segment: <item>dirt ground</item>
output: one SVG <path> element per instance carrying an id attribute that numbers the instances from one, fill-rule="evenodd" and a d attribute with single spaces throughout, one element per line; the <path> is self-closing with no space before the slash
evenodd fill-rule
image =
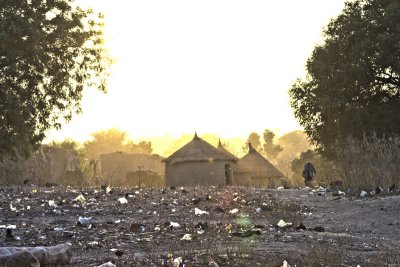
<path id="1" fill-rule="evenodd" d="M 212 261 L 221 266 L 282 266 L 284 259 L 292 266 L 400 266 L 400 196 L 396 194 L 390 195 L 382 193 L 376 196 L 363 198 L 338 195 L 334 192 L 321 193 L 317 190 L 301 189 L 268 190 L 237 187 L 203 188 L 113 189 L 110 194 L 99 188 L 82 189 L 65 187 L 42 188 L 31 186 L 18 187 L 1 187 L 0 192 L 0 246 L 50 246 L 67 242 L 72 244 L 73 258 L 70 266 L 97 266 L 110 260 L 118 266 L 173 266 L 172 261 L 181 258 L 185 266 L 215 266 Z M 92 219 L 89 224 L 79 225 L 79 216 Z M 6 229 L 15 227 L 12 231 L 13 238 L 6 238 Z M 283 227 L 278 226 L 280 220 L 293 224 Z M 119 198 L 126 198 L 127 204 L 121 204 Z M 85 198 L 79 200 L 79 194 Z"/>

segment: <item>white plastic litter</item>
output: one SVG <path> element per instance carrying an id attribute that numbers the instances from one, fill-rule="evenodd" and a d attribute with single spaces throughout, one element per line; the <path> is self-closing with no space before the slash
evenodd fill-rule
<path id="1" fill-rule="evenodd" d="M 290 266 L 286 260 L 284 260 L 281 267 L 290 267 Z"/>
<path id="2" fill-rule="evenodd" d="M 126 198 L 124 197 L 122 197 L 117 200 L 121 203 L 119 204 L 127 204 L 128 202 Z"/>
<path id="3" fill-rule="evenodd" d="M 228 212 L 231 214 L 236 214 L 239 210 L 236 208 L 231 210 Z"/>
<path id="4" fill-rule="evenodd" d="M 365 191 L 361 191 L 360 196 L 361 197 L 365 197 L 369 194 Z"/>
<path id="5" fill-rule="evenodd" d="M 107 194 L 110 194 L 112 192 L 112 188 L 109 186 L 107 186 L 106 191 Z"/>
<path id="6" fill-rule="evenodd" d="M 285 188 L 282 186 L 280 186 L 276 189 L 279 190 L 283 190 Z"/>
<path id="7" fill-rule="evenodd" d="M 84 203 L 86 199 L 85 198 L 85 197 L 81 194 L 75 198 L 75 201 L 83 203 L 83 201 Z"/>
<path id="8" fill-rule="evenodd" d="M 175 267 L 179 267 L 181 265 L 182 261 L 182 257 L 177 257 L 179 258 L 175 258 L 173 262 L 173 266 Z"/>
<path id="9" fill-rule="evenodd" d="M 54 200 L 49 200 L 48 203 L 50 207 L 52 207 L 56 208 L 58 206 L 56 205 Z"/>
<path id="10" fill-rule="evenodd" d="M 117 266 L 112 263 L 112 262 L 109 262 L 102 264 L 97 267 L 115 267 Z"/>
<path id="11" fill-rule="evenodd" d="M 0 225 L 0 229 L 16 229 L 16 225 L 12 225 L 8 224 L 9 225 Z"/>
<path id="12" fill-rule="evenodd" d="M 208 214 L 210 213 L 208 211 L 204 211 L 197 208 L 195 208 L 195 215 L 199 215 Z"/>
<path id="13" fill-rule="evenodd" d="M 257 208 L 254 210 L 258 213 L 260 213 L 262 209 L 258 207 L 259 208 Z"/>
<path id="14" fill-rule="evenodd" d="M 179 223 L 171 222 L 170 221 L 170 226 L 174 228 L 180 228 L 180 224 Z"/>
<path id="15" fill-rule="evenodd" d="M 17 208 L 13 207 L 11 202 L 10 204 L 10 209 L 12 212 L 17 211 Z"/>
<path id="16" fill-rule="evenodd" d="M 192 235 L 190 234 L 185 234 L 181 239 L 181 240 L 190 241 L 192 240 Z"/>
<path id="17" fill-rule="evenodd" d="M 280 220 L 277 225 L 277 226 L 282 228 L 285 227 L 290 226 L 293 224 L 291 223 L 283 221 L 285 220 Z"/>

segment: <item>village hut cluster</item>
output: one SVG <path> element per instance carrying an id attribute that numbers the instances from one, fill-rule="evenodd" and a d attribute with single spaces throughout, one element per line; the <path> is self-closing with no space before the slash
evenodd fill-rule
<path id="1" fill-rule="evenodd" d="M 151 155 L 117 152 L 101 155 L 99 165 L 96 161 L 91 180 L 86 182 L 80 164 L 80 160 L 76 152 L 66 149 L 44 145 L 27 160 L 7 161 L 0 163 L 0 178 L 7 183 L 21 183 L 25 181 L 40 185 L 53 184 L 78 186 L 107 184 L 112 186 L 131 187 L 194 186 L 236 186 L 259 187 L 275 187 L 284 185 L 286 180 L 285 176 L 249 144 L 249 152 L 240 159 L 225 149 L 220 140 L 216 148 L 195 134 L 191 141 L 166 158 L 156 155 Z"/>
<path id="2" fill-rule="evenodd" d="M 196 135 L 195 133 L 194 139 L 176 151 L 167 158 L 163 159 L 157 155 L 150 155 L 130 154 L 118 152 L 101 156 L 101 172 L 102 180 L 115 185 L 136 186 L 140 187 L 155 186 L 226 186 L 234 185 L 236 186 L 269 187 L 282 186 L 285 182 L 285 176 L 265 158 L 249 144 L 249 150 L 247 154 L 240 159 L 235 156 L 223 147 L 221 141 L 216 148 Z"/>

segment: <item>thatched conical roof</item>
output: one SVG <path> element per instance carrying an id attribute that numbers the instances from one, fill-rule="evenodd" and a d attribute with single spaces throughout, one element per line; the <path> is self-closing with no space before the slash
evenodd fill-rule
<path id="1" fill-rule="evenodd" d="M 187 162 L 194 161 L 208 161 L 208 162 L 225 160 L 226 161 L 234 161 L 238 160 L 234 157 L 214 147 L 210 144 L 198 137 L 196 132 L 193 140 L 182 147 L 167 158 L 162 161 L 169 163 Z"/>
<path id="2" fill-rule="evenodd" d="M 237 161 L 238 159 L 238 158 L 226 149 L 224 148 L 222 144 L 220 139 L 219 138 L 218 147 L 217 145 L 218 150 L 219 150 L 226 153 L 227 154 L 232 157 L 236 159 Z"/>
<path id="3" fill-rule="evenodd" d="M 249 143 L 249 150 L 248 154 L 247 154 L 239 160 L 239 163 L 242 164 L 247 168 L 251 170 L 252 174 L 252 176 L 257 177 L 262 177 L 279 178 L 286 177 L 280 171 L 265 158 L 257 151 L 252 147 L 251 143 Z"/>

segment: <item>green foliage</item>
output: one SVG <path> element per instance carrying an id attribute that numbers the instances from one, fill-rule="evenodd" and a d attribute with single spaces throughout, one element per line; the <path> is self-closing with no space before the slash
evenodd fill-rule
<path id="1" fill-rule="evenodd" d="M 51 128 L 61 128 L 60 120 L 70 120 L 73 113 L 79 112 L 83 89 L 89 87 L 97 88 L 106 92 L 106 80 L 110 63 L 108 54 L 103 45 L 103 17 L 90 10 L 83 10 L 76 6 L 75 0 L 23 0 L 19 1 L 6 0 L 0 3 L 0 155 L 10 154 L 28 156 L 32 150 L 36 149 L 45 136 L 45 132 Z"/>
<path id="2" fill-rule="evenodd" d="M 400 117 L 398 113 L 400 106 L 400 45 L 400 2 L 396 0 L 361 0 L 346 3 L 345 8 L 339 16 L 330 22 L 324 32 L 325 43 L 316 47 L 307 62 L 307 77 L 296 81 L 290 89 L 291 105 L 294 109 L 295 115 L 318 151 L 329 157 L 335 157 L 334 148 L 336 144 L 340 144 L 349 136 L 361 139 L 365 133 L 369 134 L 375 131 L 378 136 L 400 133 Z"/>

